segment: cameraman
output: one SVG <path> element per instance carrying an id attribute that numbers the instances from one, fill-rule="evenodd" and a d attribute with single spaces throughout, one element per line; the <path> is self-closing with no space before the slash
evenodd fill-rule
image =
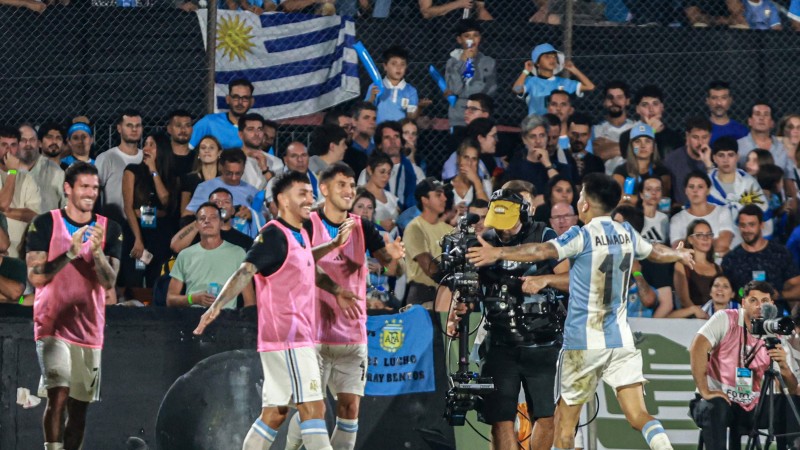
<path id="1" fill-rule="evenodd" d="M 714 314 L 697 333 L 690 347 L 690 361 L 692 374 L 697 387 L 696 398 L 690 402 L 690 415 L 700 429 L 706 450 L 726 449 L 726 437 L 731 436 L 731 447 L 740 441 L 742 432 L 753 428 L 755 410 L 760 398 L 761 381 L 772 360 L 779 365 L 780 372 L 791 392 L 796 392 L 797 380 L 787 362 L 787 355 L 780 343 L 773 350 L 767 350 L 765 342 L 752 334 L 752 319 L 762 317 L 762 305 L 774 303 L 775 289 L 765 281 L 750 281 L 744 286 L 741 309 L 720 311 Z M 727 436 L 726 428 L 731 428 Z"/>
<path id="2" fill-rule="evenodd" d="M 542 276 L 568 272 L 570 263 L 551 260 L 537 264 L 500 261 L 479 271 L 481 286 L 485 288 L 486 300 L 484 304 L 488 332 L 483 344 L 484 355 L 481 376 L 492 377 L 497 391 L 485 396 L 481 412 L 482 420 L 492 426 L 493 448 L 497 450 L 517 449 L 519 445 L 514 429 L 520 386 L 522 384 L 533 428 L 531 449 L 551 449 L 554 427 L 553 418 L 555 406 L 552 399 L 558 357 L 562 341 L 561 329 L 566 312 L 562 300 L 553 306 L 551 314 L 531 314 L 522 309 L 526 301 L 520 277 Z M 529 201 L 533 196 L 533 185 L 523 181 L 510 181 L 492 195 L 485 223 L 487 230 L 482 237 L 494 246 L 509 247 L 532 242 L 541 243 L 557 237 L 555 232 L 543 223 L 531 220 L 534 210 Z M 506 297 L 502 302 L 498 300 L 503 285 L 507 287 Z M 562 286 L 565 291 L 569 282 L 566 278 Z"/>

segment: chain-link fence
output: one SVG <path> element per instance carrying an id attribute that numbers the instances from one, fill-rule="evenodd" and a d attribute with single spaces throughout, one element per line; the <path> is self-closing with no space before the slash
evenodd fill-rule
<path id="1" fill-rule="evenodd" d="M 776 116 L 791 111 L 798 82 L 794 74 L 797 36 L 791 31 L 775 32 L 732 29 L 716 16 L 731 15 L 724 7 L 732 1 L 719 0 L 720 8 L 687 15 L 687 6 L 694 2 L 615 0 L 596 2 L 572 0 L 573 19 L 565 19 L 566 0 L 494 0 L 482 5 L 496 20 L 483 23 L 483 38 L 479 51 L 496 59 L 497 91 L 494 97 L 497 122 L 508 127 L 500 147 L 501 153 L 512 151 L 520 145 L 512 130 L 527 113 L 527 105 L 510 90 L 535 45 L 547 41 L 571 55 L 575 63 L 599 88 L 572 102 L 576 110 L 588 113 L 598 122 L 602 117 L 602 86 L 610 80 L 623 80 L 635 89 L 646 84 L 658 84 L 666 93 L 665 123 L 678 130 L 688 115 L 706 114 L 704 86 L 711 80 L 722 79 L 731 82 L 735 99 L 732 116 L 743 121 L 748 104 L 763 97 L 775 105 Z M 207 105 L 207 62 L 198 16 L 178 9 L 167 0 L 151 7 L 127 8 L 85 2 L 50 6 L 40 14 L 24 8 L 0 7 L 0 18 L 5 25 L 0 33 L 0 96 L 3 106 L 0 123 L 64 121 L 79 115 L 87 115 L 96 127 L 98 151 L 115 145 L 114 116 L 124 106 L 140 109 L 147 127 L 161 127 L 169 110 L 181 108 L 202 117 Z M 427 72 L 431 64 L 443 73 L 450 52 L 457 47 L 454 30 L 463 13 L 461 8 L 431 19 L 423 19 L 417 0 L 370 0 L 371 11 L 360 11 L 355 22 L 356 39 L 362 41 L 381 66 L 380 54 L 394 43 L 407 47 L 410 57 L 406 80 L 433 102 L 420 119 L 420 154 L 434 174 L 448 152 L 447 101 Z M 279 144 L 294 139 L 305 139 L 314 125 L 320 118 L 286 121 L 278 133 Z M 775 12 L 761 14 L 762 21 L 777 18 L 789 29 L 788 0 L 777 3 Z M 363 68 L 359 68 L 362 99 L 370 80 Z M 537 3 L 546 5 L 549 15 L 537 12 Z M 533 18 L 563 25 L 528 23 Z M 354 9 L 358 3 L 352 0 L 341 10 Z M 434 1 L 433 6 L 447 6 L 450 2 Z M 336 107 L 347 110 L 353 102 Z M 375 19 L 373 14 L 389 16 Z M 705 22 L 712 27 L 697 27 Z"/>

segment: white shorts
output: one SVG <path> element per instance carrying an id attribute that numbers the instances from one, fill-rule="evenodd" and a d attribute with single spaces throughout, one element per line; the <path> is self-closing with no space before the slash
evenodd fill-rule
<path id="1" fill-rule="evenodd" d="M 557 375 L 559 382 L 555 384 L 555 402 L 561 397 L 567 405 L 585 404 L 594 396 L 600 378 L 616 391 L 620 387 L 647 382 L 643 375 L 642 368 L 643 363 L 640 350 L 633 348 L 616 348 L 612 349 L 582 350 L 562 350 L 558 360 Z"/>
<path id="2" fill-rule="evenodd" d="M 317 351 L 313 346 L 293 349 L 276 351 L 260 352 L 260 357 L 264 374 L 264 379 L 262 391 L 262 407 L 283 406 L 322 400 L 324 398 Z"/>
<path id="3" fill-rule="evenodd" d="M 336 345 L 321 344 L 317 346 L 319 354 L 320 366 L 323 382 L 323 386 L 327 386 L 331 391 L 336 399 L 339 392 L 363 396 L 366 382 L 367 354 L 367 344 L 358 344 Z"/>
<path id="4" fill-rule="evenodd" d="M 38 392 L 40 396 L 46 397 L 48 388 L 65 387 L 69 388 L 69 397 L 84 402 L 95 402 L 100 400 L 101 358 L 101 349 L 88 348 L 72 344 L 55 337 L 49 336 L 36 340 L 36 347 L 39 364 L 42 375 L 40 381 Z"/>

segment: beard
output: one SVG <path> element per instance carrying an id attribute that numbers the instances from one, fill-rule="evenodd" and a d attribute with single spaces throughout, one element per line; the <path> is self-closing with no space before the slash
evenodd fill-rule
<path id="1" fill-rule="evenodd" d="M 612 118 L 617 118 L 621 117 L 624 113 L 624 109 L 617 107 L 610 107 L 612 108 L 607 109 L 607 115 Z"/>
<path id="2" fill-rule="evenodd" d="M 61 148 L 56 145 L 52 145 L 48 147 L 42 147 L 41 151 L 45 156 L 50 157 L 55 157 L 60 155 L 61 153 Z"/>
<path id="3" fill-rule="evenodd" d="M 761 237 L 761 233 L 755 233 L 750 236 L 750 238 L 746 238 L 745 235 L 742 235 L 742 239 L 744 243 L 751 246 L 755 244 L 759 241 Z"/>

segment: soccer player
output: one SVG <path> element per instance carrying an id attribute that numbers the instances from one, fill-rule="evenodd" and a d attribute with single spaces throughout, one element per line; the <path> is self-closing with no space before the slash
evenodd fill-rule
<path id="1" fill-rule="evenodd" d="M 557 384 L 554 450 L 574 449 L 574 435 L 581 408 L 594 394 L 600 378 L 615 389 L 620 406 L 631 425 L 642 433 L 652 450 L 668 450 L 672 447 L 661 423 L 647 413 L 644 402 L 641 352 L 635 348 L 632 333 L 627 323 L 626 302 L 633 258 L 662 263 L 682 262 L 690 267 L 694 265 L 692 251 L 679 247 L 675 249 L 645 241 L 629 224 L 613 222 L 610 211 L 619 203 L 621 192 L 619 184 L 605 174 L 594 173 L 585 176 L 578 204 L 579 217 L 586 225 L 579 229 L 576 225 L 556 239 L 541 244 L 526 244 L 515 247 L 492 247 L 479 237 L 482 246 L 471 248 L 466 256 L 473 263 L 481 267 L 502 260 L 531 262 L 553 259 L 571 258 L 572 268 L 569 273 L 570 301 L 564 334 L 564 342 L 558 365 L 559 380 Z"/>
<path id="2" fill-rule="evenodd" d="M 304 224 L 305 231 L 309 234 L 317 264 L 339 285 L 354 292 L 363 300 L 366 296 L 368 270 L 366 261 L 368 253 L 388 269 L 387 273 L 397 276 L 404 274 L 404 248 L 399 238 L 392 242 L 386 242 L 373 223 L 348 212 L 352 207 L 356 194 L 355 172 L 344 163 L 335 163 L 320 173 L 320 190 L 326 199 L 322 209 L 311 213 L 309 221 Z M 366 315 L 353 319 L 330 313 L 336 309 L 336 297 L 317 287 L 320 312 L 317 329 L 318 349 L 322 371 L 322 389 L 329 388 L 337 400 L 336 415 L 336 425 L 331 438 L 331 444 L 334 450 L 351 450 L 355 448 L 360 400 L 364 393 L 366 378 L 367 350 Z M 290 423 L 286 449 L 298 449 L 302 443 L 296 414 Z M 340 229 L 348 220 L 353 222 L 349 238 L 339 247 L 334 249 L 326 244 L 337 237 Z M 363 302 L 361 308 L 366 309 Z"/>
<path id="3" fill-rule="evenodd" d="M 92 212 L 99 193 L 98 171 L 92 164 L 78 161 L 66 169 L 64 187 L 67 203 L 64 209 L 56 209 L 37 216 L 28 228 L 26 260 L 30 282 L 36 289 L 34 305 L 34 330 L 37 353 L 42 373 L 40 390 L 47 390 L 47 403 L 43 420 L 45 450 L 76 450 L 82 447 L 88 404 L 99 399 L 101 352 L 104 340 L 106 290 L 113 290 L 119 266 L 122 240 L 121 228 L 118 224 Z"/>
<path id="4" fill-rule="evenodd" d="M 324 405 L 320 370 L 316 348 L 316 335 L 317 299 L 315 293 L 315 284 L 334 296 L 336 305 L 329 312 L 343 315 L 350 320 L 357 320 L 363 312 L 357 296 L 333 282 L 314 262 L 310 239 L 301 224 L 309 218 L 314 201 L 312 184 L 306 174 L 293 171 L 280 175 L 273 187 L 273 195 L 279 210 L 278 218 L 269 222 L 262 230 L 239 269 L 228 280 L 215 301 L 203 315 L 194 333 L 199 335 L 217 318 L 222 307 L 235 298 L 255 277 L 258 312 L 258 344 L 264 375 L 261 416 L 252 425 L 243 442 L 242 450 L 268 450 L 273 443 L 278 429 L 288 415 L 288 405 L 295 404 L 299 412 L 302 440 L 307 450 L 331 450 L 324 418 Z M 347 222 L 339 231 L 339 238 L 327 244 L 336 247 L 348 239 L 352 224 Z"/>

